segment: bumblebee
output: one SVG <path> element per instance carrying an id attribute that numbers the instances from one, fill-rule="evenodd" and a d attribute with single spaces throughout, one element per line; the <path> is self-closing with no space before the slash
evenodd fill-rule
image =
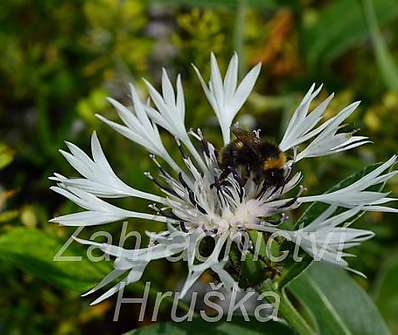
<path id="1" fill-rule="evenodd" d="M 285 183 L 287 167 L 287 159 L 284 153 L 275 145 L 260 137 L 259 132 L 251 132 L 235 127 L 232 131 L 235 137 L 233 141 L 220 150 L 218 157 L 219 165 L 223 171 L 220 176 L 220 181 L 224 180 L 231 172 L 237 179 L 241 178 L 242 185 L 252 173 L 256 182 L 264 181 L 264 187 L 274 186 L 277 187 L 282 187 Z"/>

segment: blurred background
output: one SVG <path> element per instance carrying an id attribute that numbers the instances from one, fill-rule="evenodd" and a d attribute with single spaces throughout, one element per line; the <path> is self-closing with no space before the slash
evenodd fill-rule
<path id="1" fill-rule="evenodd" d="M 142 173 L 152 168 L 146 152 L 98 121 L 95 112 L 116 120 L 116 114 L 105 99 L 108 95 L 128 104 L 128 82 L 143 88 L 142 76 L 158 85 L 162 66 L 166 67 L 173 77 L 180 72 L 183 77 L 187 109 L 187 126 L 201 128 L 216 145 L 221 145 L 215 120 L 192 68 L 192 62 L 207 76 L 209 72 L 209 52 L 215 52 L 223 70 L 235 50 L 239 54 L 242 73 L 257 62 L 263 62 L 262 72 L 253 93 L 239 115 L 238 121 L 245 126 L 261 128 L 271 138 L 279 138 L 285 122 L 300 99 L 313 82 L 325 84 L 320 99 L 332 92 L 337 94 L 326 114 L 329 118 L 355 99 L 363 102 L 350 121 L 354 128 L 371 137 L 374 143 L 343 155 L 305 161 L 299 166 L 305 171 L 305 184 L 313 194 L 324 191 L 341 179 L 368 164 L 389 158 L 398 148 L 398 0 L 273 1 L 269 0 L 199 0 L 149 1 L 129 0 L 41 1 L 16 0 L 0 2 L 0 334 L 118 334 L 147 324 L 136 322 L 139 310 L 132 305 L 122 306 L 119 322 L 112 322 L 115 299 L 110 299 L 94 307 L 88 307 L 92 298 L 81 298 L 80 294 L 98 282 L 111 267 L 110 262 L 53 262 L 52 258 L 75 230 L 47 223 L 51 217 L 77 210 L 71 203 L 49 191 L 49 177 L 54 171 L 71 176 L 76 175 L 58 152 L 58 148 L 65 148 L 64 140 L 70 141 L 89 151 L 90 134 L 95 129 L 111 164 L 122 179 L 140 189 L 153 189 Z M 355 278 L 371 295 L 394 334 L 398 334 L 398 228 L 396 218 L 389 214 L 369 213 L 356 225 L 370 227 L 377 236 L 353 252 L 362 256 L 351 260 L 351 266 L 367 274 L 368 279 Z M 145 273 L 144 281 L 149 279 L 159 290 L 174 289 L 187 273 L 183 263 L 153 262 Z M 157 230 L 161 226 L 148 222 L 135 223 L 132 219 L 128 230 Z M 85 255 L 87 250 L 72 242 L 64 255 Z M 145 204 L 137 199 L 120 201 L 125 208 L 145 209 Z M 129 288 L 129 296 L 140 295 L 144 286 L 140 283 Z M 114 224 L 107 227 L 117 241 L 122 225 Z M 95 232 L 96 228 L 83 230 L 79 236 L 88 238 Z M 388 186 L 398 195 L 398 179 Z M 164 311 L 160 319 L 167 319 L 168 314 Z"/>

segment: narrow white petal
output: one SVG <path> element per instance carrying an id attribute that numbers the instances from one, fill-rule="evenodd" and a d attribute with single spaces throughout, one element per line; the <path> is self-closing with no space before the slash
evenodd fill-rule
<path id="1" fill-rule="evenodd" d="M 218 105 L 220 109 L 224 109 L 224 99 L 223 84 L 220 72 L 215 55 L 211 52 L 211 74 L 212 90 Z"/>
<path id="2" fill-rule="evenodd" d="M 87 292 L 81 295 L 84 297 L 91 294 L 104 287 L 112 282 L 126 271 L 122 270 L 120 270 L 116 269 L 112 271 L 107 275 L 93 288 Z"/>
<path id="3" fill-rule="evenodd" d="M 234 53 L 233 57 L 232 57 L 225 75 L 224 82 L 224 95 L 227 101 L 231 99 L 232 99 L 233 96 L 237 86 L 238 74 L 238 57 L 237 53 Z"/>
<path id="4" fill-rule="evenodd" d="M 186 295 L 188 291 L 192 286 L 199 278 L 202 275 L 203 271 L 196 271 L 198 272 L 193 272 L 189 273 L 180 292 L 178 296 L 179 299 L 181 299 Z"/>
<path id="5" fill-rule="evenodd" d="M 236 91 L 230 103 L 231 107 L 229 107 L 232 112 L 231 118 L 232 116 L 231 125 L 233 120 L 233 119 L 237 113 L 243 105 L 250 94 L 252 90 L 259 75 L 261 69 L 261 65 L 260 63 L 255 66 L 249 71 L 241 82 Z"/>

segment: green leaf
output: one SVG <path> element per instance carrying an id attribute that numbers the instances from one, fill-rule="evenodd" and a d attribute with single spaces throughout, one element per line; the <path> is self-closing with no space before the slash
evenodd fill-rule
<path id="1" fill-rule="evenodd" d="M 294 333 L 291 329 L 281 323 L 270 321 L 264 323 L 256 322 L 254 318 L 246 322 L 243 320 L 234 320 L 231 322 L 224 322 L 210 323 L 203 320 L 195 319 L 191 322 L 177 323 L 168 322 L 164 323 L 159 323 L 129 332 L 124 335 L 159 335 L 163 334 L 182 335 L 202 335 L 208 333 L 211 328 L 212 335 L 226 335 L 230 334 L 249 335 L 293 335 Z"/>
<path id="2" fill-rule="evenodd" d="M 397 284 L 398 280 L 398 253 L 396 252 L 390 255 L 383 263 L 380 271 L 376 279 L 375 284 L 376 287 L 374 297 L 376 303 L 382 315 L 393 334 L 398 333 L 398 288 Z"/>
<path id="3" fill-rule="evenodd" d="M 305 29 L 303 33 L 304 50 L 307 52 L 306 56 L 308 64 L 315 69 L 320 63 L 327 64 L 347 50 L 355 45 L 364 41 L 368 34 L 368 30 L 360 3 L 358 1 L 342 0 L 332 2 L 319 12 L 315 23 Z M 396 1 L 386 0 L 378 0 L 374 2 L 375 12 L 381 26 L 388 23 L 398 16 L 398 7 Z M 344 19 L 339 19 L 343 15 Z"/>
<path id="4" fill-rule="evenodd" d="M 301 256 L 303 261 L 299 262 L 294 262 L 293 258 L 289 258 L 280 276 L 275 283 L 277 288 L 281 290 L 286 286 L 293 280 L 296 278 L 309 267 L 312 261 L 312 257 L 307 254 L 303 252 Z"/>
<path id="5" fill-rule="evenodd" d="M 289 288 L 295 297 L 299 299 L 311 313 L 316 322 L 319 334 L 324 335 L 379 335 L 390 334 L 376 307 L 370 298 L 362 288 L 360 288 L 344 270 L 336 266 L 330 264 L 319 262 L 314 262 L 309 268 L 293 281 L 289 284 Z"/>
<path id="6" fill-rule="evenodd" d="M 12 264 L 25 271 L 54 285 L 59 287 L 73 289 L 81 292 L 92 287 L 108 273 L 111 269 L 111 265 L 103 262 L 99 263 L 93 263 L 86 258 L 82 257 L 80 261 L 54 261 L 52 257 L 60 250 L 64 243 L 53 236 L 47 234 L 39 230 L 31 228 L 14 228 L 0 237 L 0 259 L 5 262 Z M 72 243 L 64 255 L 74 255 L 80 256 L 84 254 L 84 250 Z"/>

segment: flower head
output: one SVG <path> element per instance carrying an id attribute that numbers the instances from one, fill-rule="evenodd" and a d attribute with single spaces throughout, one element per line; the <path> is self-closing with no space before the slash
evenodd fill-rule
<path id="1" fill-rule="evenodd" d="M 185 104 L 181 76 L 177 77 L 175 90 L 165 70 L 163 70 L 161 91 L 157 91 L 150 83 L 146 82 L 152 103 L 142 103 L 133 84 L 131 90 L 132 108 L 126 107 L 112 99 L 108 100 L 115 108 L 123 124 L 116 123 L 101 116 L 99 118 L 122 135 L 147 149 L 154 164 L 159 170 L 159 176 L 148 173 L 144 174 L 159 187 L 159 194 L 152 194 L 129 186 L 115 174 L 107 160 L 95 133 L 93 133 L 91 144 L 92 158 L 70 142 L 66 144 L 71 152 L 60 151 L 82 177 L 68 178 L 56 173 L 52 179 L 58 183 L 52 189 L 82 207 L 84 211 L 55 218 L 51 221 L 70 226 L 93 226 L 133 218 L 163 222 L 166 228 L 160 233 L 147 232 L 150 241 L 147 247 L 133 250 L 109 244 L 77 239 L 82 244 L 94 245 L 115 258 L 113 271 L 87 294 L 107 286 L 117 278 L 124 276 L 122 280 L 93 302 L 100 302 L 128 284 L 139 280 L 150 261 L 184 253 L 188 267 L 188 275 L 180 294 L 182 297 L 203 272 L 212 270 L 226 287 L 232 287 L 237 279 L 227 270 L 230 260 L 228 246 L 235 245 L 241 254 L 251 252 L 253 247 L 249 234 L 250 230 L 284 233 L 286 240 L 300 245 L 302 249 L 313 257 L 348 267 L 347 263 L 339 253 L 373 236 L 372 232 L 348 227 L 350 218 L 363 211 L 397 212 L 397 210 L 384 205 L 393 199 L 385 193 L 368 189 L 390 179 L 396 172 L 385 172 L 396 163 L 396 156 L 353 183 L 336 191 L 320 195 L 302 196 L 302 172 L 291 172 L 298 161 L 305 158 L 321 156 L 348 150 L 369 142 L 366 137 L 340 132 L 342 122 L 355 110 L 359 103 L 352 103 L 331 119 L 321 122 L 332 95 L 319 104 L 313 111 L 309 112 L 310 104 L 321 90 L 313 85 L 293 114 L 278 149 L 283 155 L 283 183 L 272 183 L 242 166 L 235 169 L 222 165 L 214 145 L 206 140 L 200 129 L 187 131 L 185 124 Z M 255 66 L 238 85 L 238 55 L 233 55 L 223 80 L 215 57 L 211 54 L 211 77 L 208 87 L 195 67 L 204 92 L 219 121 L 224 145 L 231 143 L 231 126 L 235 117 L 249 95 L 259 74 L 260 65 Z M 327 210 L 307 226 L 288 231 L 278 225 L 287 219 L 289 211 L 309 202 L 321 202 L 331 205 Z M 103 200 L 103 198 L 137 197 L 149 201 L 149 214 L 120 208 Z M 163 144 L 157 127 L 165 129 L 171 134 L 180 150 L 183 164 L 179 166 Z M 209 238 L 214 240 L 209 257 L 200 257 L 199 246 Z M 259 133 L 254 132 L 254 141 L 260 141 Z M 275 166 L 266 160 L 264 167 Z M 323 246 L 323 253 L 316 251 Z"/>

